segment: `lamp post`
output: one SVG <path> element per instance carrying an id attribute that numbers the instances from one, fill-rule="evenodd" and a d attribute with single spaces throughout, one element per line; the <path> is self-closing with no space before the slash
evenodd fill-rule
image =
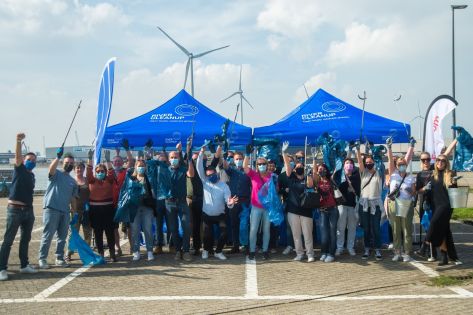
<path id="1" fill-rule="evenodd" d="M 455 23 L 454 24 L 455 18 L 455 10 L 458 9 L 463 9 L 467 8 L 467 5 L 451 5 L 452 11 L 452 96 L 455 100 L 455 94 L 455 31 L 454 27 Z M 453 119 L 453 125 L 456 125 L 456 113 L 454 108 L 453 111 L 452 115 Z M 454 129 L 453 131 L 453 138 L 454 140 L 456 136 L 456 132 Z"/>

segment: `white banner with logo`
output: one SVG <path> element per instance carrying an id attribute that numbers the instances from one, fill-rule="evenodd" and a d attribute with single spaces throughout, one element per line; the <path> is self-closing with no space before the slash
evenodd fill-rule
<path id="1" fill-rule="evenodd" d="M 436 98 L 432 103 L 429 108 L 428 112 L 426 116 L 424 135 L 425 140 L 424 145 L 424 151 L 429 152 L 433 161 L 440 154 L 445 145 L 443 136 L 442 131 L 442 122 L 445 116 L 449 114 L 456 107 L 457 103 L 452 97 L 445 95 Z"/>

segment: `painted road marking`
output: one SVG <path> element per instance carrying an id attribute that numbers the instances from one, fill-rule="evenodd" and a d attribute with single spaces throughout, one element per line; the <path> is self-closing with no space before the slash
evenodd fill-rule
<path id="1" fill-rule="evenodd" d="M 246 292 L 245 296 L 248 298 L 254 298 L 258 297 L 258 293 L 257 276 L 256 261 L 254 260 L 250 260 L 247 256 L 245 265 L 246 273 L 246 277 L 245 282 Z"/>

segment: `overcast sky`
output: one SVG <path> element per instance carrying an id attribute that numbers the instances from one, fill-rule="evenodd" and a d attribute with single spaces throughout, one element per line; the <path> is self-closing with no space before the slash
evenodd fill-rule
<path id="1" fill-rule="evenodd" d="M 62 142 L 79 100 L 84 100 L 67 143 L 74 146 L 76 129 L 81 144 L 91 144 L 94 137 L 99 79 L 105 62 L 111 57 L 117 57 L 115 88 L 110 124 L 118 123 L 149 111 L 175 95 L 183 86 L 186 56 L 155 27 L 160 26 L 191 52 L 197 53 L 225 45 L 231 47 L 207 55 L 195 63 L 195 97 L 215 111 L 233 120 L 237 99 L 220 104 L 220 100 L 238 89 L 239 66 L 243 64 L 243 91 L 255 108 L 245 107 L 245 124 L 254 127 L 272 124 L 305 100 L 304 83 L 311 95 L 320 87 L 355 106 L 362 106 L 356 95 L 367 91 L 367 110 L 389 118 L 408 122 L 418 115 L 418 102 L 423 116 L 428 105 L 438 94 L 452 94 L 451 10 L 449 1 L 384 1 L 372 0 L 344 1 L 324 0 L 225 1 L 217 0 L 193 1 L 118 1 L 0 0 L 0 104 L 1 108 L 0 151 L 13 150 L 17 131 L 25 131 L 30 150 L 42 152 L 44 136 L 46 146 L 57 146 Z M 455 14 L 456 48 L 456 97 L 459 102 L 456 123 L 473 132 L 473 61 L 473 4 L 465 10 L 457 10 Z M 412 125 L 413 135 L 418 138 L 419 123 L 417 119 Z M 445 134 L 450 137 L 451 119 L 444 123 Z M 402 98 L 396 106 L 392 100 L 401 94 Z M 469 0 L 457 4 L 471 4 Z"/>

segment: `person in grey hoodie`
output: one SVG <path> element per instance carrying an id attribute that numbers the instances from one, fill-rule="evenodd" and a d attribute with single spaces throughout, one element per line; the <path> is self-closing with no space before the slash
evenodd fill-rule
<path id="1" fill-rule="evenodd" d="M 204 171 L 203 162 L 205 152 L 205 148 L 203 145 L 197 159 L 197 171 L 203 185 L 203 209 L 202 218 L 204 233 L 204 249 L 202 252 L 202 259 L 207 259 L 209 254 L 213 249 L 213 230 L 212 228 L 214 224 L 218 225 L 220 229 L 220 234 L 214 256 L 222 260 L 227 260 L 222 251 L 226 241 L 227 233 L 226 228 L 225 205 L 226 205 L 231 209 L 238 201 L 238 196 L 231 197 L 231 193 L 227 184 L 219 180 L 219 178 L 214 167 L 209 167 Z"/>

